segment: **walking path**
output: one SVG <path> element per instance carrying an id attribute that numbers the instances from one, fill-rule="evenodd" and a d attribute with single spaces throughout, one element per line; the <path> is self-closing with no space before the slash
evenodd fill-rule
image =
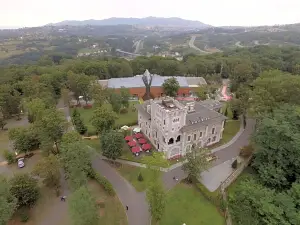
<path id="1" fill-rule="evenodd" d="M 106 162 L 101 159 L 106 158 L 99 155 L 100 154 L 96 154 L 93 156 L 92 165 L 96 172 L 107 178 L 114 188 L 120 200 L 123 205 L 124 209 L 128 206 L 126 213 L 128 220 L 128 225 L 150 225 L 151 219 L 147 202 L 145 192 L 137 192 L 133 186 L 129 183 L 112 167 Z M 64 107 L 63 102 L 59 101 L 58 108 L 63 111 L 67 120 L 70 121 L 70 113 L 68 107 Z"/>
<path id="2" fill-rule="evenodd" d="M 103 158 L 98 156 L 92 160 L 92 164 L 93 168 L 99 173 L 103 176 L 106 177 L 113 186 L 120 200 L 124 207 L 128 206 L 130 208 L 126 212 L 128 219 L 128 225 L 146 225 L 150 224 L 150 219 L 151 219 L 148 206 L 146 199 L 145 192 L 137 192 L 133 186 L 129 183 L 113 168 L 106 162 L 101 159 Z"/>
<path id="3" fill-rule="evenodd" d="M 226 169 L 227 171 L 227 177 L 223 173 L 224 168 L 227 168 L 226 164 L 228 165 L 229 161 L 230 161 L 238 156 L 240 151 L 240 148 L 249 144 L 250 138 L 255 126 L 255 120 L 251 119 L 247 119 L 247 125 L 245 129 L 239 134 L 238 138 L 227 146 L 222 146 L 217 149 L 219 150 L 214 152 L 218 159 L 213 162 L 213 166 L 209 170 L 210 179 L 207 179 L 207 170 L 201 174 L 202 179 L 201 180 L 206 187 L 212 189 L 210 190 L 216 189 L 214 184 L 219 184 L 218 186 L 231 174 L 230 170 Z M 166 188 L 169 189 L 175 186 L 179 182 L 183 179 L 187 177 L 180 166 L 163 174 L 163 181 Z M 175 175 L 178 179 L 178 181 L 174 181 L 173 178 Z M 218 175 L 222 173 L 222 177 Z"/>

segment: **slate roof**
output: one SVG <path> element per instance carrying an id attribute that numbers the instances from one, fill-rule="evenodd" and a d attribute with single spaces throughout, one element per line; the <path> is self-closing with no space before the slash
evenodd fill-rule
<path id="1" fill-rule="evenodd" d="M 199 102 L 202 103 L 200 104 L 210 109 L 215 109 L 213 110 L 220 109 L 222 107 L 222 103 L 218 101 L 210 99 L 209 99 Z"/>
<path id="2" fill-rule="evenodd" d="M 191 112 L 186 115 L 186 125 L 180 129 L 183 132 L 190 131 L 198 129 L 202 126 L 206 126 L 217 122 L 221 123 L 223 120 L 227 119 L 223 114 L 219 113 L 214 110 L 207 107 L 207 102 L 203 101 L 204 102 L 195 102 L 195 111 Z M 147 112 L 146 108 L 149 103 L 150 102 L 145 102 L 144 104 L 140 104 L 136 106 L 140 113 L 142 113 L 144 117 L 148 118 L 146 119 L 151 119 L 151 115 Z"/>
<path id="3" fill-rule="evenodd" d="M 132 88 L 145 87 L 145 86 L 142 80 L 142 75 L 138 75 L 133 77 L 119 78 L 112 78 L 108 80 L 108 84 L 107 87 L 110 88 L 119 88 L 123 87 L 128 88 Z M 170 77 L 172 76 L 167 76 L 153 75 L 152 83 L 151 87 L 161 87 L 166 79 L 172 78 Z M 186 77 L 180 76 L 174 76 L 177 80 L 180 86 L 183 87 L 189 87 L 189 85 L 186 79 Z"/>
<path id="4" fill-rule="evenodd" d="M 216 122 L 220 122 L 226 119 L 226 117 L 220 113 L 208 108 L 201 104 L 201 102 L 196 102 L 195 105 L 195 112 L 188 113 L 186 117 L 186 126 L 184 126 L 181 130 L 184 132 L 196 129 L 202 126 L 205 126 Z"/>

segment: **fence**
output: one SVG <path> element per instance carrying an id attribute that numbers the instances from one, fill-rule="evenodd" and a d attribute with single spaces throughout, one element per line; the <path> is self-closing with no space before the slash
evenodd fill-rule
<path id="1" fill-rule="evenodd" d="M 227 202 L 227 196 L 226 189 L 243 171 L 249 164 L 252 158 L 252 156 L 251 156 L 245 160 L 240 167 L 236 170 L 223 182 L 222 183 L 220 189 L 221 187 L 221 192 L 224 202 L 228 203 Z M 225 216 L 226 220 L 226 224 L 228 225 L 232 225 L 232 222 L 228 207 L 228 204 L 226 204 Z"/>

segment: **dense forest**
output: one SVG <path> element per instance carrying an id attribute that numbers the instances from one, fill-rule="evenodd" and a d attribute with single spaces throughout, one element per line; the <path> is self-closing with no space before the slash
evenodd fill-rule
<path id="1" fill-rule="evenodd" d="M 166 76 L 180 75 L 189 76 L 201 76 L 207 79 L 208 83 L 228 77 L 231 81 L 231 91 L 236 94 L 230 105 L 234 111 L 245 117 L 253 117 L 256 121 L 256 127 L 253 137 L 249 154 L 254 156 L 250 168 L 252 173 L 236 184 L 229 196 L 229 204 L 234 224 L 247 225 L 300 225 L 300 219 L 300 118 L 300 48 L 278 48 L 266 46 L 259 46 L 248 49 L 244 48 L 225 52 L 202 56 L 188 55 L 181 62 L 173 58 L 153 57 L 139 57 L 131 61 L 118 58 L 97 58 L 79 59 L 69 58 L 62 55 L 42 55 L 36 64 L 18 66 L 14 65 L 0 68 L 0 98 L 1 126 L 5 125 L 4 120 L 13 115 L 19 116 L 25 105 L 29 113 L 28 117 L 31 122 L 42 121 L 38 128 L 43 131 L 51 118 L 59 122 L 55 117 L 53 109 L 60 97 L 68 97 L 68 89 L 72 91 L 77 99 L 81 94 L 87 102 L 92 97 L 99 103 L 104 101 L 100 89 L 91 90 L 91 80 L 127 77 L 142 73 L 148 68 L 150 72 Z M 45 111 L 48 115 L 39 118 L 42 114 L 41 111 Z M 30 140 L 34 143 L 34 134 Z M 43 139 L 46 145 L 49 140 Z M 100 99 L 95 99 L 94 94 Z M 55 138 L 51 141 L 58 142 Z M 58 124 L 59 132 L 61 124 Z"/>

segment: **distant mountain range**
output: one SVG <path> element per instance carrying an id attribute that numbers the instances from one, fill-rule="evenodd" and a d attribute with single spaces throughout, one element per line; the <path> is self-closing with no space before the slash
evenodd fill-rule
<path id="1" fill-rule="evenodd" d="M 156 17 L 136 18 L 120 18 L 112 17 L 114 18 L 110 18 L 101 20 L 88 20 L 80 21 L 72 20 L 68 20 L 56 23 L 47 24 L 47 26 L 51 25 L 52 26 L 84 26 L 88 25 L 95 26 L 99 26 L 120 25 L 131 25 L 150 26 L 173 27 L 182 27 L 199 28 L 203 28 L 212 27 L 199 21 L 197 21 L 187 20 L 175 17 L 169 18 Z"/>

